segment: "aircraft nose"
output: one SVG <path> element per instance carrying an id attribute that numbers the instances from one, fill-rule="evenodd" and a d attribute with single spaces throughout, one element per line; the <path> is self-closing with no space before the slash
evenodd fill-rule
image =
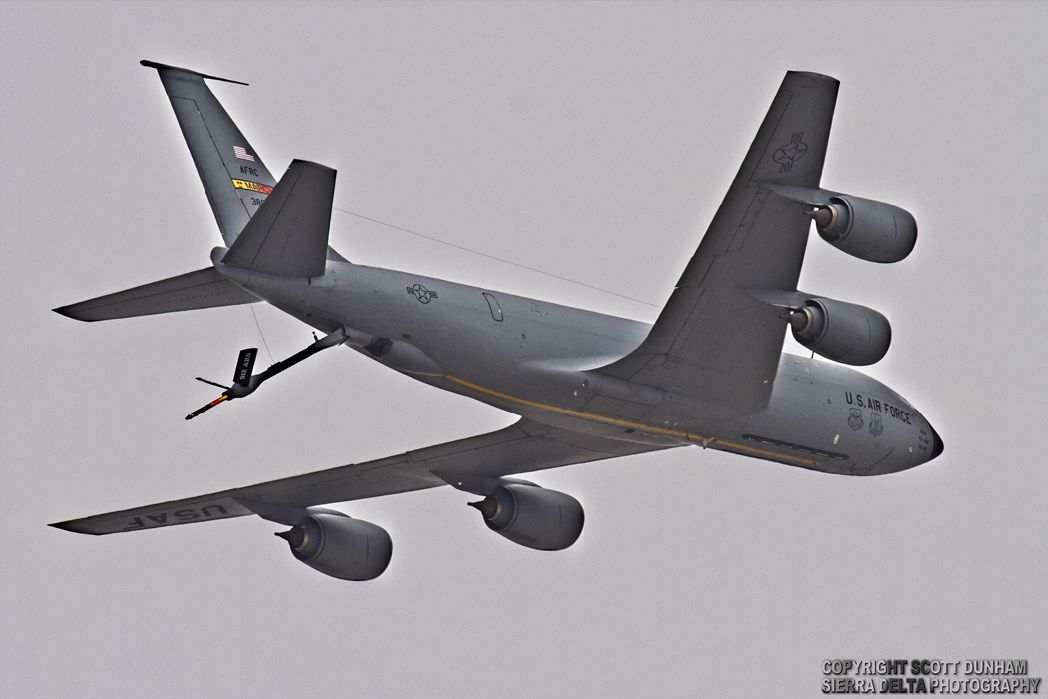
<path id="1" fill-rule="evenodd" d="M 929 460 L 935 459 L 937 457 L 943 452 L 944 448 L 943 442 L 936 430 L 929 424 L 933 437 L 933 441 L 932 454 Z"/>

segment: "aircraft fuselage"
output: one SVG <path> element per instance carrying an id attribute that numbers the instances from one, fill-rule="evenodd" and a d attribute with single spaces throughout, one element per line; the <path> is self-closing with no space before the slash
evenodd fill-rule
<path id="1" fill-rule="evenodd" d="M 330 261 L 323 276 L 304 279 L 273 276 L 221 264 L 224 248 L 217 248 L 211 255 L 218 272 L 281 310 L 326 333 L 343 326 L 351 336 L 346 345 L 417 380 L 550 425 L 625 441 L 670 447 L 692 444 L 830 473 L 874 475 L 899 471 L 924 463 L 937 455 L 933 428 L 915 408 L 888 387 L 852 368 L 783 353 L 768 405 L 743 415 L 714 396 L 684 396 L 618 379 L 593 371 L 633 352 L 649 333 L 649 324 L 409 273 Z"/>

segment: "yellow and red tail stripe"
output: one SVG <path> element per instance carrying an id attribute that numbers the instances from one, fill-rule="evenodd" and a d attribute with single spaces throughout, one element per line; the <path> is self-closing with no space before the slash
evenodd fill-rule
<path id="1" fill-rule="evenodd" d="M 273 191 L 273 187 L 266 185 L 254 182 L 237 179 L 233 179 L 232 182 L 235 188 L 252 191 L 268 195 Z"/>

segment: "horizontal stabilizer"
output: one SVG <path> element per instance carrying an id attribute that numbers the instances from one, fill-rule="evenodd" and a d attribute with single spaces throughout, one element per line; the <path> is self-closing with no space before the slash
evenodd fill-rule
<path id="1" fill-rule="evenodd" d="M 185 274 L 70 305 L 54 309 L 59 314 L 82 321 L 94 321 L 141 316 L 257 302 L 258 298 L 224 278 L 214 268 L 210 267 Z"/>
<path id="2" fill-rule="evenodd" d="M 224 264 L 269 274 L 298 277 L 322 276 L 324 272 L 336 174 L 335 170 L 312 162 L 294 160 L 273 190 L 266 202 L 250 220 L 222 260 Z"/>

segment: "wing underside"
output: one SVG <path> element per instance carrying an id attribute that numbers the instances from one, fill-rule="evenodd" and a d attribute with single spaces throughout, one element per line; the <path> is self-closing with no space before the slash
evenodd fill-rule
<path id="1" fill-rule="evenodd" d="M 796 290 L 810 226 L 805 205 L 775 194 L 771 186 L 819 187 L 839 81 L 818 74 L 789 72 L 785 78 L 727 194 L 648 337 L 634 353 L 602 369 L 602 373 L 694 397 L 719 401 L 743 413 L 759 409 L 768 399 L 777 369 L 787 322 L 779 309 L 754 299 L 750 292 L 755 289 Z"/>
<path id="2" fill-rule="evenodd" d="M 474 481 L 645 452 L 662 448 L 571 432 L 532 421 L 525 418 L 506 428 L 486 434 L 437 445 L 374 461 L 348 465 L 209 494 L 66 521 L 50 525 L 69 531 L 99 535 L 251 515 L 277 508 L 302 508 L 437 487 L 462 480 Z"/>

